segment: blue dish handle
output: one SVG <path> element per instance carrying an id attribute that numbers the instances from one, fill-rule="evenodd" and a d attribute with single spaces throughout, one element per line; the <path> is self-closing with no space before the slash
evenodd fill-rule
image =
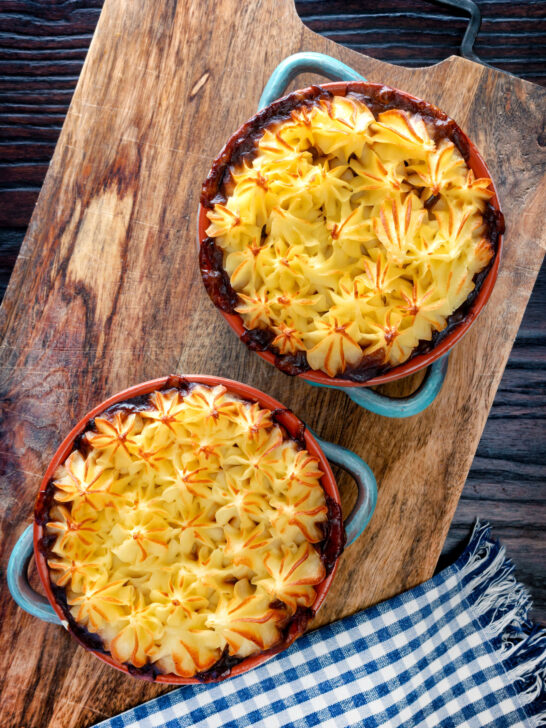
<path id="1" fill-rule="evenodd" d="M 377 483 L 372 470 L 360 457 L 350 450 L 336 444 L 326 441 L 312 433 L 324 453 L 329 460 L 343 469 L 355 480 L 358 491 L 357 500 L 351 512 L 344 522 L 346 537 L 346 546 L 350 546 L 361 534 L 368 524 L 373 514 L 377 500 Z"/>
<path id="2" fill-rule="evenodd" d="M 282 96 L 287 86 L 295 77 L 301 73 L 309 72 L 323 75 L 332 80 L 345 81 L 365 81 L 367 80 L 353 69 L 340 61 L 327 55 L 314 52 L 301 52 L 287 57 L 276 67 L 264 88 L 258 104 L 258 109 L 260 110 Z"/>
<path id="3" fill-rule="evenodd" d="M 28 566 L 33 554 L 33 526 L 29 525 L 19 538 L 11 553 L 7 569 L 7 577 L 8 587 L 15 602 L 26 612 L 44 621 L 61 625 L 61 621 L 47 599 L 32 588 L 28 579 Z"/>
<path id="4" fill-rule="evenodd" d="M 414 393 L 406 397 L 394 398 L 381 394 L 366 387 L 342 387 L 335 385 L 326 385 L 310 382 L 313 386 L 336 389 L 347 394 L 351 400 L 360 406 L 376 414 L 392 418 L 406 418 L 417 414 L 423 411 L 432 403 L 439 393 L 442 387 L 448 367 L 448 353 L 428 367 L 422 383 Z"/>
<path id="5" fill-rule="evenodd" d="M 448 362 L 448 356 L 446 355 L 429 366 L 422 382 L 418 389 L 412 394 L 406 397 L 394 398 L 381 394 L 369 388 L 338 388 L 342 391 L 346 392 L 350 399 L 360 406 L 376 414 L 392 418 L 405 418 L 418 414 L 427 408 L 434 400 L 441 390 L 447 370 Z"/>

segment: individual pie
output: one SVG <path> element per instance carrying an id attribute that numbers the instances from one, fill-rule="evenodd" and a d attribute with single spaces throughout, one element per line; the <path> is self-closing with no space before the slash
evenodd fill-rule
<path id="1" fill-rule="evenodd" d="M 286 641 L 289 627 L 299 620 L 300 632 L 312 614 L 317 587 L 332 569 L 332 541 L 329 522 L 339 516 L 339 506 L 323 492 L 319 462 L 280 424 L 279 413 L 234 395 L 223 386 L 208 386 L 179 380 L 177 384 L 109 408 L 91 421 L 62 465 L 57 468 L 37 510 L 45 532 L 39 547 L 46 557 L 54 593 L 73 632 L 90 647 L 109 652 L 117 663 L 126 665 L 134 672 L 214 679 L 245 658 L 280 647 Z M 344 545 L 337 542 L 334 562 Z"/>
<path id="2" fill-rule="evenodd" d="M 272 351 L 280 368 L 292 374 L 313 370 L 339 377 L 363 381 L 391 369 L 432 347 L 465 317 L 491 265 L 503 227 L 502 215 L 489 203 L 494 194 L 490 178 L 476 177 L 471 167 L 468 141 L 457 125 L 434 107 L 388 88 L 372 84 L 347 84 L 345 93 L 334 93 L 318 86 L 288 96 L 259 113 L 232 138 L 217 159 L 203 188 L 201 202 L 209 222 L 201 244 L 200 263 L 206 289 L 218 308 L 241 317 L 245 329 L 243 339 L 251 348 Z"/>

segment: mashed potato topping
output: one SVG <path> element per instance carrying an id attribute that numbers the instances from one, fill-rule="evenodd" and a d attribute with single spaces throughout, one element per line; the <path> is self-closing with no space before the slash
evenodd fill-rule
<path id="1" fill-rule="evenodd" d="M 222 252 L 224 269 L 237 296 L 236 312 L 242 317 L 245 328 L 269 331 L 269 349 L 280 355 L 305 355 L 309 367 L 335 377 L 369 362 L 389 368 L 405 362 L 420 344 L 447 327 L 447 318 L 464 303 L 475 287 L 475 276 L 490 263 L 495 250 L 487 236 L 483 212 L 493 193 L 489 178 L 477 179 L 450 138 L 437 139 L 423 115 L 393 108 L 375 114 L 355 95 L 320 98 L 312 105 L 295 108 L 286 120 L 269 124 L 257 140 L 255 152 L 230 168 L 230 181 L 225 184 L 225 201 L 215 201 L 208 210 L 208 234 Z"/>
<path id="2" fill-rule="evenodd" d="M 298 609 L 313 606 L 316 586 L 325 578 L 325 568 L 315 545 L 322 541 L 328 512 L 318 460 L 303 449 L 277 424 L 271 411 L 229 393 L 224 386 L 191 385 L 186 393 L 174 388 L 152 393 L 143 405 L 116 406 L 96 418 L 73 451 L 55 473 L 53 501 L 45 531 L 52 539 L 48 564 L 53 582 L 64 589 L 70 613 L 78 625 L 97 635 L 116 660 L 139 668 L 152 662 L 159 671 L 189 677 L 211 668 L 223 655 L 243 658 L 270 648 L 283 640 L 283 631 Z"/>

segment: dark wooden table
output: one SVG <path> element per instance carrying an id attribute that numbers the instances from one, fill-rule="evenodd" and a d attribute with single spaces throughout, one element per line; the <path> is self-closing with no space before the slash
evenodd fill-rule
<path id="1" fill-rule="evenodd" d="M 103 0 L 4 0 L 0 14 L 0 87 L 2 91 L 0 117 L 0 297 L 4 291 L 50 159 L 100 11 Z M 534 599 L 536 617 L 546 622 L 546 495 L 543 483 L 546 454 L 546 268 L 542 269 L 522 324 L 449 533 L 440 566 L 451 559 L 465 539 L 476 516 L 491 522 L 515 563 L 518 577 L 529 587 Z M 373 0 L 297 0 L 298 13 L 310 28 L 338 42 L 386 61 L 412 66 L 429 65 L 457 52 L 467 22 L 463 14 L 422 1 L 384 0 L 379 4 Z M 482 27 L 475 50 L 485 62 L 534 82 L 546 85 L 546 4 L 541 0 L 481 0 Z"/>

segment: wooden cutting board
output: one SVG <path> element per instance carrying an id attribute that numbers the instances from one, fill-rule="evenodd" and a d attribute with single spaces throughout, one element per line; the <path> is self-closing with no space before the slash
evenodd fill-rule
<path id="1" fill-rule="evenodd" d="M 211 4 L 196 0 L 107 0 L 0 313 L 1 464 L 2 568 L 17 537 L 31 520 L 34 497 L 46 465 L 65 433 L 94 403 L 131 384 L 172 372 L 217 374 L 249 382 L 287 404 L 321 435 L 356 451 L 373 467 L 380 485 L 376 515 L 364 535 L 343 556 L 336 580 L 315 624 L 324 624 L 412 587 L 432 574 L 544 253 L 546 139 L 543 129 L 546 92 L 537 86 L 456 57 L 426 69 L 402 69 L 349 51 L 312 33 L 301 24 L 291 0 L 222 0 Z M 288 378 L 251 353 L 236 339 L 206 295 L 199 276 L 195 248 L 196 214 L 201 182 L 228 135 L 253 113 L 267 77 L 282 58 L 299 50 L 316 50 L 340 58 L 372 81 L 393 85 L 437 104 L 461 125 L 481 150 L 496 181 L 507 222 L 505 251 L 496 288 L 477 324 L 453 352 L 443 392 L 426 413 L 399 422 L 362 411 L 340 392 L 313 389 L 300 380 Z M 2 579 L 0 600 L 2 633 L 0 656 L 2 726 L 88 726 L 166 690 L 119 674 L 79 648 L 61 628 L 39 622 L 17 609 Z M 351 505 L 352 485 L 347 477 L 339 477 L 346 509 Z M 395 392 L 408 391 L 415 382 L 390 387 Z M 300 78 L 298 87 L 319 79 Z"/>

